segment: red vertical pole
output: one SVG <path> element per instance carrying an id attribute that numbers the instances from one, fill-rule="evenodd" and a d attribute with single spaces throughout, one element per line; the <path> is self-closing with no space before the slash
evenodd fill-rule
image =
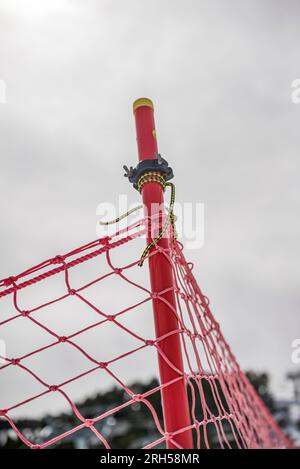
<path id="1" fill-rule="evenodd" d="M 162 389 L 162 397 L 165 431 L 171 434 L 176 431 L 190 426 L 190 418 L 187 391 L 184 377 L 171 367 L 159 353 L 158 357 L 161 385 L 165 384 L 181 376 L 183 378 Z M 158 150 L 156 137 L 153 106 L 152 101 L 146 98 L 140 98 L 134 102 L 133 107 L 135 117 L 138 152 L 140 161 L 147 159 L 156 159 Z M 151 287 L 153 293 L 160 293 L 167 289 L 171 290 L 160 294 L 176 311 L 176 305 L 174 291 L 169 288 L 174 286 L 174 282 L 172 268 L 163 253 L 158 252 L 155 256 L 149 257 L 149 264 Z M 178 321 L 173 311 L 165 302 L 154 298 L 153 305 L 156 337 L 159 338 L 171 332 L 178 331 Z M 163 190 L 158 182 L 147 182 L 142 189 L 142 194 L 145 211 L 145 215 L 157 221 L 158 209 L 163 213 Z M 180 371 L 184 371 L 179 332 L 159 341 L 159 346 L 170 362 Z M 184 449 L 193 448 L 192 435 L 190 428 L 180 433 L 171 438 Z M 168 248 L 169 239 L 165 237 L 160 240 L 159 245 L 164 248 Z M 167 441 L 167 447 L 171 449 L 178 448 L 171 441 Z M 148 226 L 148 242 L 151 242 L 151 226 Z"/>

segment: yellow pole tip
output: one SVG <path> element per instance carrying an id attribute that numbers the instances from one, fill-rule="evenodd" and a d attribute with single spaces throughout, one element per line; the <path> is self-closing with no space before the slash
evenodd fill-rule
<path id="1" fill-rule="evenodd" d="M 143 97 L 134 101 L 133 106 L 133 110 L 134 114 L 135 112 L 138 108 L 142 106 L 146 106 L 151 108 L 154 109 L 153 102 L 148 98 Z"/>

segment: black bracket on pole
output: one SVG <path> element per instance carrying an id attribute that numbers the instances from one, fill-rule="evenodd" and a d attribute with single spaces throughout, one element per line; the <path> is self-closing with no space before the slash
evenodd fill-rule
<path id="1" fill-rule="evenodd" d="M 173 171 L 171 167 L 169 167 L 168 162 L 162 158 L 160 154 L 157 154 L 157 159 L 147 159 L 140 161 L 134 169 L 132 166 L 129 169 L 125 164 L 123 167 L 125 171 L 124 176 L 128 178 L 129 182 L 132 183 L 134 188 L 138 190 L 138 182 L 141 176 L 146 173 L 151 172 L 156 172 L 161 174 L 165 178 L 166 182 L 174 177 Z"/>

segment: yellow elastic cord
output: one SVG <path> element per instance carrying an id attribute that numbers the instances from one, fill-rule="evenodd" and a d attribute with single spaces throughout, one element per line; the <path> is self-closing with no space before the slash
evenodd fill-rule
<path id="1" fill-rule="evenodd" d="M 175 193 L 175 188 L 174 184 L 170 182 L 166 182 L 163 176 L 160 173 L 150 172 L 145 174 L 138 180 L 138 188 L 140 192 L 145 184 L 149 182 L 156 182 L 160 184 L 165 192 L 166 187 L 171 187 L 171 196 L 167 219 L 162 229 L 156 238 L 153 239 L 146 247 L 142 254 L 141 259 L 138 265 L 141 267 L 145 259 L 148 255 L 152 249 L 162 238 L 167 231 L 170 223 L 173 229 L 173 234 L 176 238 L 176 234 L 175 225 L 176 217 L 174 213 Z"/>
<path id="2" fill-rule="evenodd" d="M 125 213 L 121 215 L 115 219 L 108 221 L 105 222 L 99 221 L 99 224 L 102 226 L 106 226 L 117 223 L 121 220 L 127 217 L 133 213 L 143 208 L 143 206 L 142 204 L 133 208 Z"/>
<path id="3" fill-rule="evenodd" d="M 147 172 L 142 175 L 139 179 L 137 185 L 137 187 L 140 193 L 142 192 L 142 189 L 145 184 L 149 182 L 156 182 L 161 185 L 161 186 L 164 192 L 165 191 L 166 183 L 165 179 L 160 173 L 156 172 Z"/>
<path id="4" fill-rule="evenodd" d="M 171 192 L 170 203 L 169 208 L 166 209 L 168 213 L 166 221 L 158 236 L 153 239 L 146 247 L 142 253 L 140 261 L 138 265 L 141 267 L 143 264 L 145 259 L 151 251 L 157 244 L 162 238 L 167 231 L 170 224 L 172 227 L 174 237 L 176 238 L 177 236 L 175 227 L 176 217 L 174 213 L 175 195 L 175 185 L 170 182 L 166 182 L 165 178 L 161 174 L 157 172 L 149 172 L 142 175 L 138 181 L 137 185 L 140 194 L 145 184 L 151 182 L 155 182 L 161 185 L 164 192 L 167 187 L 171 187 Z M 99 221 L 100 226 L 105 226 L 117 223 L 121 220 L 127 217 L 133 213 L 143 208 L 143 205 L 139 205 L 130 210 L 116 218 L 116 219 L 104 222 Z"/>

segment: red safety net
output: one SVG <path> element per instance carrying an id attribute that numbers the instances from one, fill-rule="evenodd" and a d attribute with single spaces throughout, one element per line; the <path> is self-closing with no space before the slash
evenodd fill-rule
<path id="1" fill-rule="evenodd" d="M 133 279 L 133 272 L 139 280 L 147 273 L 147 261 L 142 269 L 138 266 L 140 249 L 129 249 L 133 242 L 145 234 L 144 221 L 132 225 L 129 230 L 121 230 L 110 236 L 94 241 L 64 255 L 59 255 L 35 266 L 13 277 L 6 278 L 0 282 L 0 299 L 5 302 L 0 311 L 0 337 L 5 337 L 5 328 L 10 327 L 11 333 L 6 341 L 8 353 L 18 343 L 18 355 L 3 357 L 0 367 L 1 386 L 13 390 L 20 396 L 17 402 L 7 402 L 10 392 L 6 393 L 6 402 L 0 401 L 0 428 L 6 420 L 23 443 L 30 448 L 45 448 L 57 445 L 77 432 L 88 429 L 97 437 L 98 447 L 111 448 L 109 436 L 101 431 L 103 422 L 127 408 L 139 404 L 141 412 L 150 412 L 156 437 L 151 441 L 146 439 L 143 448 L 161 447 L 168 440 L 180 449 L 173 437 L 186 429 L 180 429 L 174 434 L 167 434 L 164 430 L 160 409 L 154 407 L 152 397 L 160 393 L 163 386 L 158 385 L 140 394 L 131 389 L 129 381 L 137 359 L 136 372 L 151 367 L 151 363 L 136 358 L 139 353 L 150 350 L 167 360 L 160 347 L 160 342 L 166 338 L 149 335 L 153 328 L 151 301 L 153 297 L 150 288 Z M 191 423 L 195 447 L 200 448 L 284 448 L 293 446 L 277 424 L 239 366 L 211 311 L 207 297 L 202 293 L 192 273 L 193 265 L 185 260 L 181 244 L 175 240 L 167 251 L 158 245 L 151 251 L 150 256 L 156 256 L 159 250 L 168 259 L 174 274 L 174 291 L 176 300 L 179 329 L 169 334 L 180 334 L 185 366 L 184 374 L 178 370 L 178 380 L 184 377 L 188 391 L 190 405 Z M 47 433 L 31 436 L 18 427 L 18 417 L 26 407 L 48 396 L 47 406 L 43 405 L 43 412 L 51 413 L 53 396 L 58 396 L 64 400 L 73 416 L 72 426 L 47 439 Z M 72 393 L 72 385 L 80 385 L 88 376 L 97 374 L 99 387 L 105 376 L 123 390 L 125 396 L 123 402 L 104 407 L 100 406 L 96 414 L 88 417 L 81 412 Z M 70 369 L 80 363 L 79 354 L 84 360 L 84 366 L 72 375 L 53 382 L 46 378 L 49 367 L 60 370 L 61 361 L 70 360 Z M 35 288 L 55 278 L 55 292 L 59 283 L 64 289 L 59 296 L 51 295 L 49 284 L 35 296 Z M 109 297 L 113 306 L 119 297 L 125 306 L 112 312 L 101 306 L 101 297 Z M 92 332 L 95 347 L 91 350 L 80 343 L 80 338 Z M 134 253 L 135 259 L 121 264 L 118 252 L 124 248 L 126 252 Z M 113 350 L 119 351 L 126 337 L 133 340 L 135 345 L 120 353 L 113 354 Z M 116 278 L 119 285 L 110 291 L 107 286 L 101 291 L 101 284 Z M 36 357 L 59 348 L 58 354 L 36 362 Z M 149 314 L 144 320 L 144 335 L 136 330 L 146 309 Z M 61 335 L 60 326 L 62 322 L 77 329 Z M 48 300 L 26 306 L 26 299 L 35 298 L 39 300 L 46 295 Z M 71 317 L 75 302 L 82 310 L 82 316 Z M 62 351 L 62 345 L 77 355 L 70 359 Z M 23 386 L 22 380 L 24 376 L 39 387 Z M 107 340 L 111 343 L 111 356 L 107 357 Z M 156 292 L 155 297 L 164 301 L 163 292 Z M 93 271 L 94 278 L 87 278 L 86 272 Z M 87 310 L 91 310 L 95 317 L 91 321 Z M 56 307 L 53 317 L 46 312 Z M 65 311 L 72 312 L 64 322 Z M 172 386 L 177 379 L 163 385 Z M 20 325 L 17 321 L 24 321 L 24 330 Z M 43 335 L 44 341 L 39 341 L 39 333 Z M 130 292 L 126 295 L 125 287 L 130 287 Z M 35 332 L 34 337 L 30 333 L 31 327 Z M 154 374 L 157 370 L 149 370 L 149 374 Z M 86 270 L 80 275 L 81 269 L 85 266 Z M 27 290 L 31 290 L 31 296 L 26 295 Z M 7 372 L 17 370 L 16 375 Z M 98 276 L 93 268 L 99 269 Z M 107 324 L 111 327 L 108 335 Z M 72 277 L 76 271 L 78 277 Z M 81 327 L 75 327 L 77 322 Z"/>

